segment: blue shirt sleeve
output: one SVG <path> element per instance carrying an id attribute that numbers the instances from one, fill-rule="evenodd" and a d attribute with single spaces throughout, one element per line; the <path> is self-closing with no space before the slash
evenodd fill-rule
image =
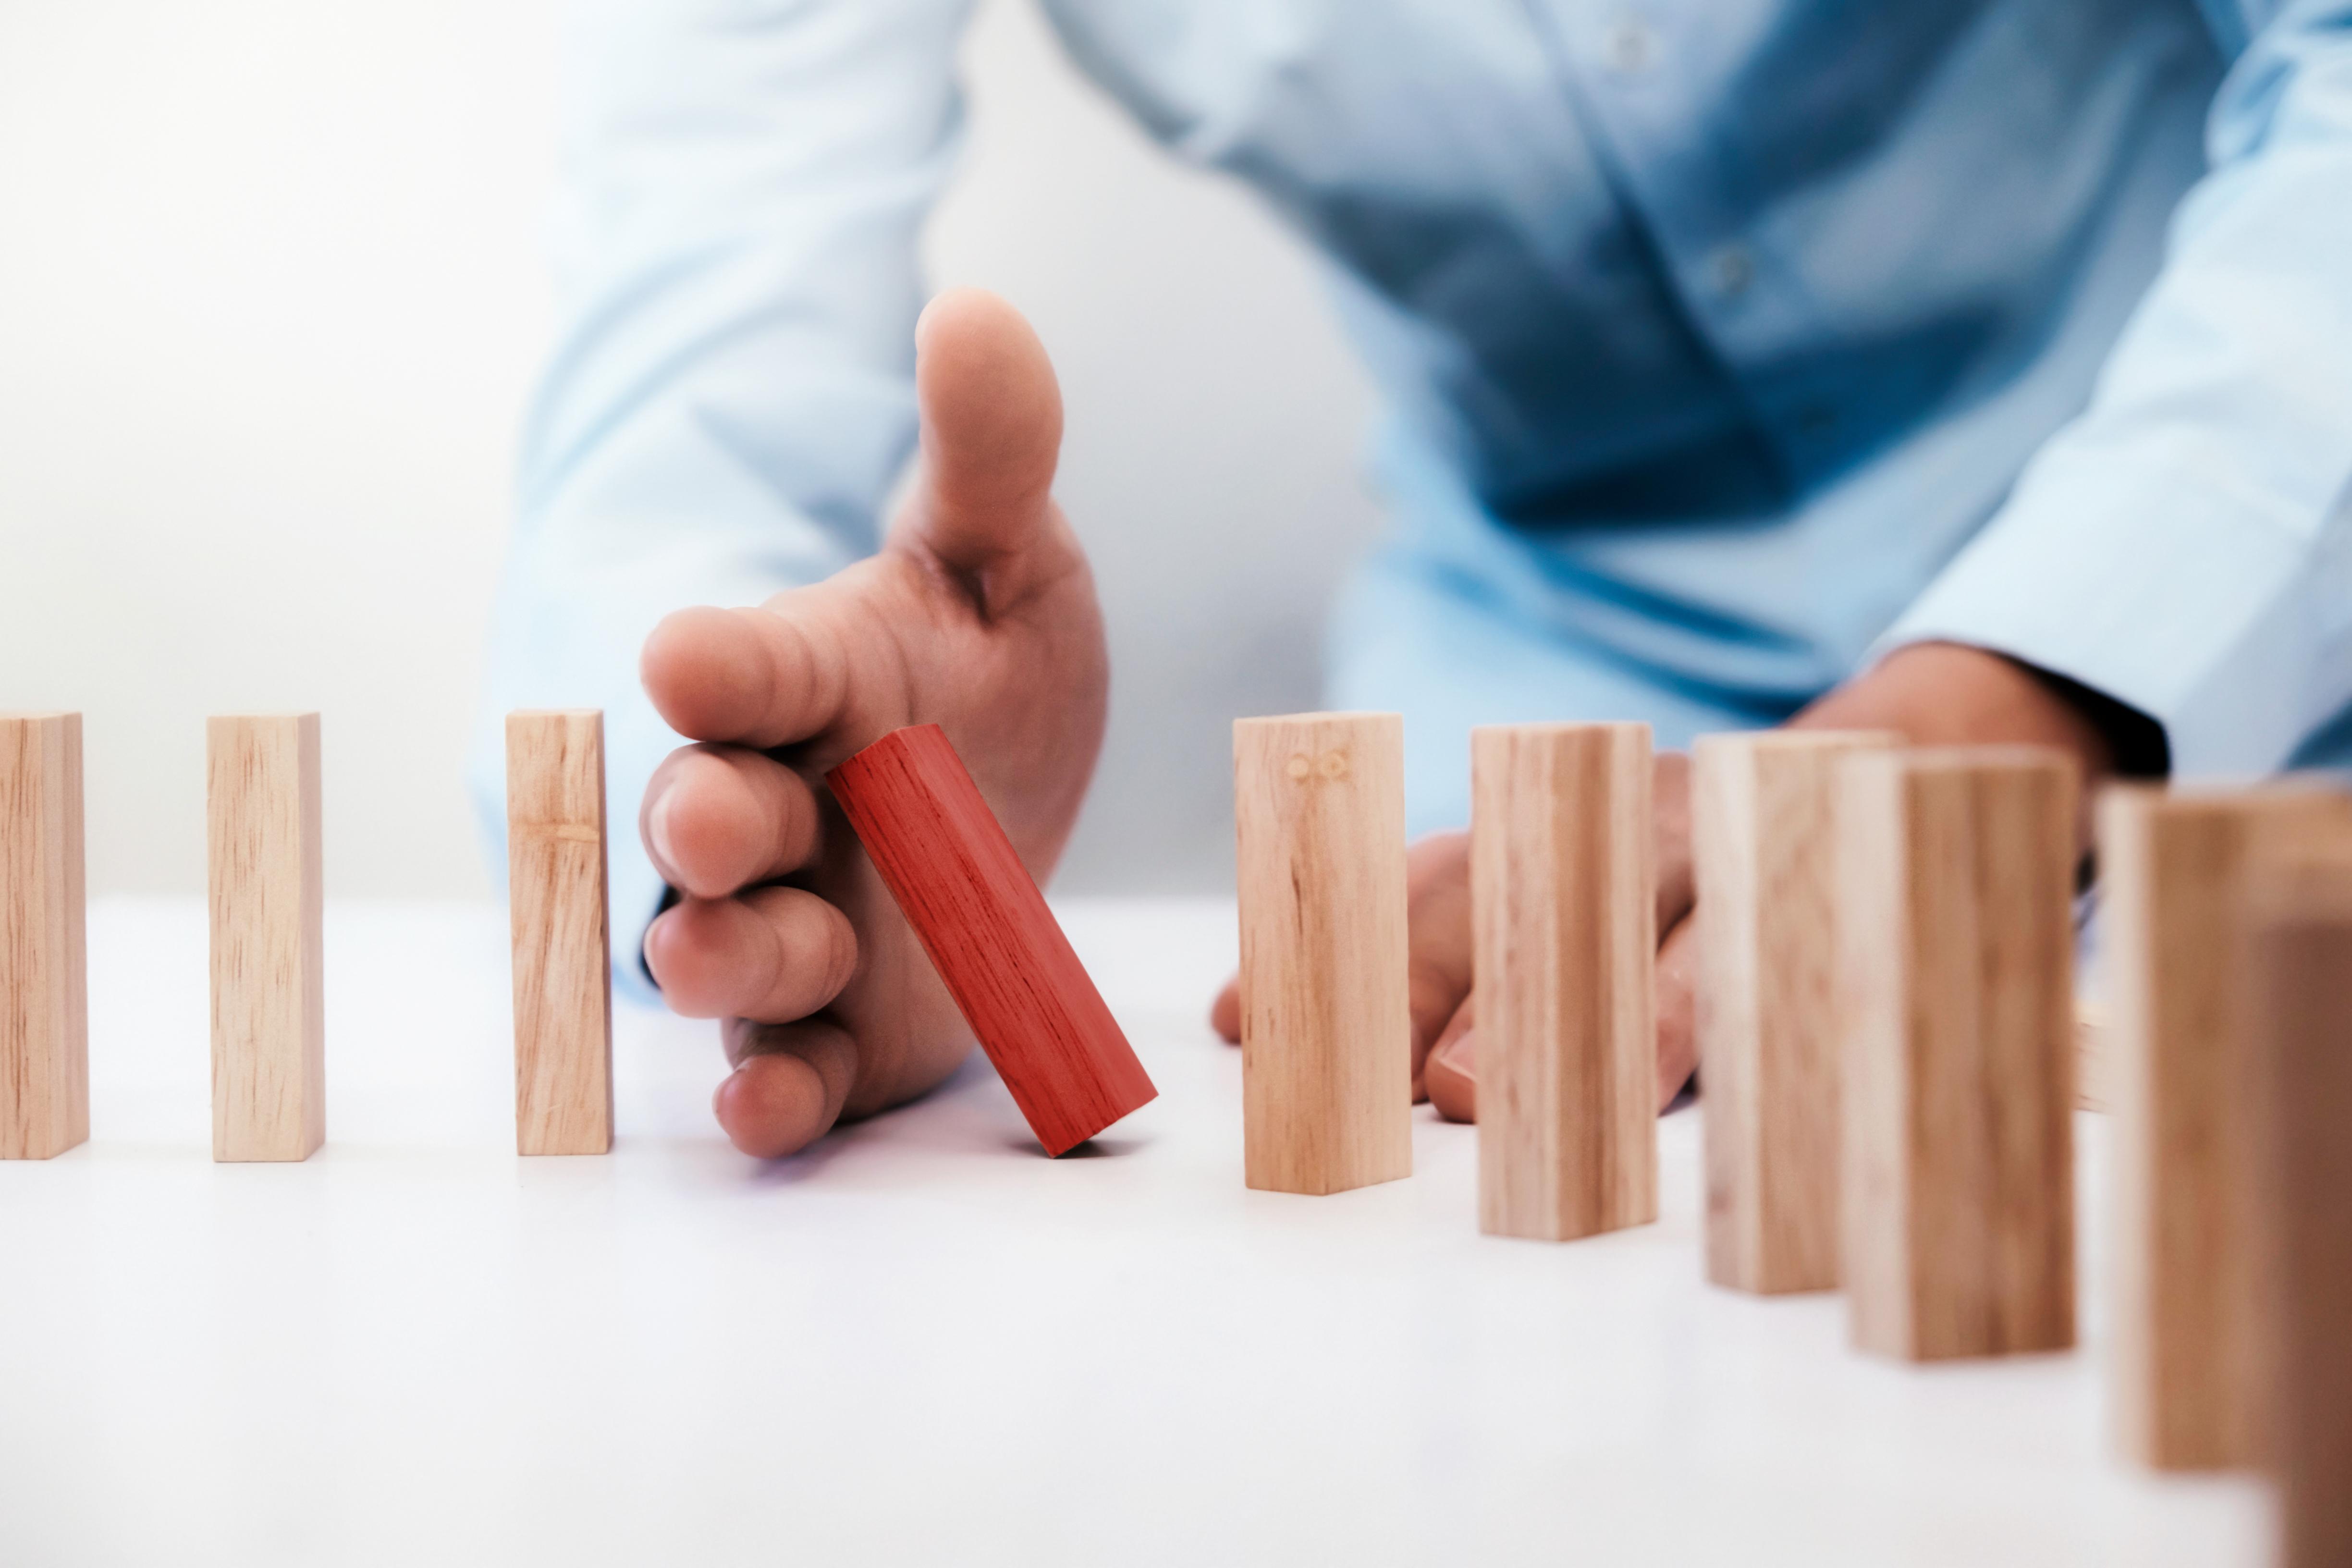
<path id="1" fill-rule="evenodd" d="M 2038 452 L 2002 509 L 1882 637 L 1877 651 L 1931 638 L 1986 647 L 2074 679 L 2143 710 L 2164 725 L 2178 773 L 2252 773 L 2274 768 L 2352 698 L 2352 3 L 2314 0 L 2265 9 L 2218 97 L 2208 125 L 2210 170 L 2177 213 L 2165 266 L 2109 359 L 2087 410 Z"/>
<path id="2" fill-rule="evenodd" d="M 918 232 L 946 179 L 961 131 L 953 58 L 970 0 L 859 0 L 852 5 L 736 0 L 594 0 L 575 12 L 564 41 L 564 122 L 554 237 L 561 335 L 523 434 L 519 514 L 492 636 L 490 688 L 474 746 L 473 794 L 490 842 L 504 838 L 501 714 L 520 706 L 596 706 L 605 710 L 616 975 L 638 984 L 637 944 L 661 894 L 633 824 L 646 780 L 677 740 L 654 713 L 637 680 L 637 652 L 654 623 L 683 605 L 743 605 L 823 577 L 874 548 L 877 515 L 915 438 L 910 332 L 922 299 Z"/>

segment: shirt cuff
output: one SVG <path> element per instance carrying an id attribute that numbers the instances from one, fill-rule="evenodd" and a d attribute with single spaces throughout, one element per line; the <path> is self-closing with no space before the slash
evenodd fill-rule
<path id="1" fill-rule="evenodd" d="M 1869 662 L 1904 645 L 1939 640 L 1979 647 L 2066 678 L 2139 710 L 2163 726 L 2176 775 L 2256 774 L 2275 770 L 2334 705 L 2314 688 L 2317 648 L 2307 598 L 2318 578 L 2312 519 L 2294 515 L 2271 491 L 2231 482 L 2229 466 L 2123 459 L 2122 454 L 2078 450 L 2043 456 L 2011 500 L 1872 647 Z"/>

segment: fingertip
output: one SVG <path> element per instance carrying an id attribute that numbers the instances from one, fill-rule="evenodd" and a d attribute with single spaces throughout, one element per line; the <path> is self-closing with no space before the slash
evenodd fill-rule
<path id="1" fill-rule="evenodd" d="M 688 1010 L 688 999 L 681 994 L 684 963 L 690 940 L 685 929 L 692 904 L 683 902 L 657 914 L 649 924 L 640 943 L 646 967 L 671 1009 L 686 1016 L 705 1016 Z"/>
<path id="2" fill-rule="evenodd" d="M 1238 977 L 1229 981 L 1214 999 L 1209 1016 L 1212 1028 L 1228 1045 L 1239 1045 L 1241 1037 L 1241 1021 Z"/>
<path id="3" fill-rule="evenodd" d="M 646 964 L 670 1009 L 683 1017 L 720 1018 L 740 1011 L 742 994 L 755 985 L 763 989 L 767 982 L 763 974 L 746 984 L 745 971 L 770 962 L 773 943 L 737 900 L 688 897 L 649 924 L 643 944 Z"/>
<path id="4" fill-rule="evenodd" d="M 659 863 L 681 892 L 705 900 L 727 896 L 750 880 L 769 858 L 761 853 L 758 803 L 735 770 L 716 756 L 698 749 L 682 755 L 661 793 L 647 807 L 646 836 Z"/>
<path id="5" fill-rule="evenodd" d="M 975 336 L 983 340 L 1017 338 L 1037 342 L 1034 329 L 1018 309 L 994 291 L 965 284 L 946 288 L 932 297 L 919 312 L 913 336 L 919 354 Z"/>
<path id="6" fill-rule="evenodd" d="M 661 784 L 647 798 L 643 814 L 642 837 L 650 859 L 668 885 L 688 892 L 695 891 L 678 868 L 673 827 L 677 789 L 675 779 Z"/>
<path id="7" fill-rule="evenodd" d="M 1655 1060 L 1658 1106 L 1662 1111 L 1676 1100 L 1698 1068 L 1696 982 L 1699 957 L 1696 921 L 1685 919 L 1668 933 L 1658 952 L 1655 966 Z"/>
<path id="8" fill-rule="evenodd" d="M 1432 1052 L 1424 1065 L 1423 1079 L 1428 1100 L 1444 1121 L 1467 1123 L 1475 1121 L 1475 1031 L 1464 1031 Z"/>
<path id="9" fill-rule="evenodd" d="M 813 893 L 789 887 L 761 887 L 742 896 L 710 900 L 688 897 L 648 927 L 645 946 L 646 963 L 673 1011 L 688 1017 L 743 1016 L 772 1024 L 801 1019 L 830 1003 L 855 974 L 859 952 L 855 929 L 841 910 Z"/>
<path id="10" fill-rule="evenodd" d="M 1043 343 L 1023 314 L 1000 296 L 975 288 L 946 289 L 929 303 L 916 328 L 918 395 L 922 408 L 922 440 L 932 482 L 949 497 L 982 509 L 1015 508 L 1040 501 L 1050 489 L 1057 460 L 1064 418 L 1057 381 Z"/>
<path id="11" fill-rule="evenodd" d="M 722 1130 L 738 1150 L 755 1158 L 778 1159 L 799 1152 L 831 1129 L 835 1112 L 823 1076 L 811 1062 L 792 1054 L 750 1056 L 717 1088 L 712 1107 Z"/>
<path id="12" fill-rule="evenodd" d="M 713 606 L 695 606 L 673 612 L 655 626 L 640 652 L 640 681 L 663 720 L 680 734 L 695 740 L 723 741 L 740 738 L 766 710 L 772 668 L 756 632 L 740 613 Z"/>
<path id="13" fill-rule="evenodd" d="M 676 751 L 652 775 L 640 815 L 641 834 L 650 858 L 668 885 L 691 897 L 709 901 L 803 868 L 819 853 L 824 827 L 815 795 L 804 779 L 769 756 L 742 748 L 699 743 Z"/>
<path id="14" fill-rule="evenodd" d="M 831 902 L 800 889 L 777 887 L 758 889 L 746 896 L 744 904 L 777 931 L 790 931 L 791 976 L 779 978 L 780 990 L 767 998 L 768 1009 L 785 1017 L 798 1017 L 830 1004 L 856 975 L 860 948 L 856 928 L 845 912 Z"/>

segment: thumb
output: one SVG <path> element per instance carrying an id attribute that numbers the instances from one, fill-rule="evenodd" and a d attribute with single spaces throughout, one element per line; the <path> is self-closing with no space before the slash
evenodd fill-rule
<path id="1" fill-rule="evenodd" d="M 1001 298 L 982 290 L 959 288 L 940 294 L 925 310 L 916 328 L 917 388 L 920 420 L 921 475 L 897 533 L 900 541 L 924 550 L 972 587 L 986 609 L 1017 598 L 1044 577 L 1057 575 L 1076 560 L 1077 546 L 1049 500 L 1064 422 L 1057 383 L 1043 345 L 1022 315 Z"/>

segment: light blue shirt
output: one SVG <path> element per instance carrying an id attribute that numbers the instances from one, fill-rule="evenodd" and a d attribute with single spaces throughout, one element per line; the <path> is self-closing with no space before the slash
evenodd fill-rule
<path id="1" fill-rule="evenodd" d="M 1465 730 L 1475 722 L 1537 717 L 1647 718 L 1671 745 L 1701 730 L 1775 721 L 1898 643 L 1938 637 L 1999 649 L 2112 695 L 2163 722 L 2178 771 L 2252 773 L 2352 748 L 2352 0 L 1044 0 L 1072 57 L 1176 154 L 1246 180 L 1327 255 L 1339 304 L 1388 402 L 1375 461 L 1391 526 L 1345 590 L 1330 634 L 1331 702 L 1406 712 L 1410 812 L 1418 829 L 1466 816 Z M 865 554 L 914 437 L 910 330 L 923 296 L 915 244 L 960 141 L 953 57 L 969 0 L 600 0 L 575 23 L 558 242 L 564 331 L 530 422 L 488 708 L 590 703 L 607 710 L 611 791 L 625 816 L 671 745 L 635 679 L 643 635 L 674 606 L 755 601 Z M 615 931 L 632 943 L 659 897 L 654 873 L 626 830 L 614 834 Z M 485 724 L 477 786 L 493 832 L 500 820 L 495 728 Z"/>

